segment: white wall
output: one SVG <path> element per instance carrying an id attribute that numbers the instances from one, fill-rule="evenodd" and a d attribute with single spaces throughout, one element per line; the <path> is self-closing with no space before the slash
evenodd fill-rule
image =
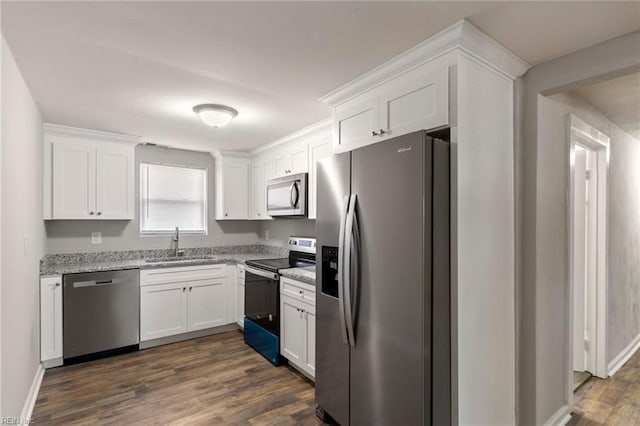
<path id="1" fill-rule="evenodd" d="M 20 416 L 39 363 L 39 262 L 44 253 L 44 227 L 42 219 L 42 171 L 43 167 L 42 124 L 40 113 L 19 71 L 12 55 L 3 37 L 2 42 L 2 108 L 1 217 L 1 280 L 2 284 L 1 291 L 1 362 L 2 416 Z"/>
<path id="2" fill-rule="evenodd" d="M 288 237 L 292 236 L 311 237 L 315 237 L 315 220 L 305 219 L 275 219 L 277 220 L 263 221 L 260 222 L 260 231 L 259 235 L 263 243 L 271 245 L 286 246 L 287 244 Z M 269 235 L 269 240 L 266 240 L 266 234 L 267 230 Z"/>

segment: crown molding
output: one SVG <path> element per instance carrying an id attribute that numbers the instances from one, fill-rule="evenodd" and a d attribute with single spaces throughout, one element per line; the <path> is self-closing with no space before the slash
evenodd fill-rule
<path id="1" fill-rule="evenodd" d="M 100 140 L 108 142 L 121 142 L 135 145 L 143 142 L 142 137 L 130 135 L 126 135 L 108 132 L 80 128 L 49 123 L 43 123 L 43 128 L 46 136 L 53 135 L 58 136 L 89 139 L 96 140 Z"/>
<path id="2" fill-rule="evenodd" d="M 331 107 L 341 103 L 371 88 L 381 84 L 397 76 L 447 53 L 457 50 L 461 50 L 488 65 L 493 69 L 509 79 L 514 80 L 526 72 L 532 66 L 510 51 L 466 20 L 462 19 L 419 44 L 335 90 L 323 96 L 319 100 Z"/>
<path id="3" fill-rule="evenodd" d="M 272 149 L 305 137 L 308 137 L 326 130 L 330 130 L 332 125 L 332 117 L 317 122 L 271 142 L 254 149 L 249 152 L 250 155 L 257 155 Z"/>

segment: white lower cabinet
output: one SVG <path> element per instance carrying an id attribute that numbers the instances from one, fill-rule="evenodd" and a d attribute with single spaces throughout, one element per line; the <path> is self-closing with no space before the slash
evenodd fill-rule
<path id="1" fill-rule="evenodd" d="M 187 313 L 188 317 L 187 326 L 188 330 L 192 331 L 225 325 L 228 321 L 227 308 L 228 304 L 227 297 L 227 277 L 190 282 L 187 293 L 188 299 L 188 308 Z"/>
<path id="2" fill-rule="evenodd" d="M 315 300 L 302 301 L 300 298 L 292 297 L 283 292 L 285 284 L 281 280 L 281 298 L 280 302 L 281 322 L 280 337 L 281 353 L 289 362 L 312 378 L 315 378 L 315 325 L 316 321 Z M 301 292 L 311 292 L 315 291 L 311 285 L 283 278 L 289 287 L 293 284 L 299 287 Z"/>
<path id="3" fill-rule="evenodd" d="M 140 341 L 146 341 L 219 326 L 235 322 L 235 316 L 229 315 L 229 285 L 226 265 L 205 265 L 201 266 L 145 270 L 141 271 L 140 326 Z"/>
<path id="4" fill-rule="evenodd" d="M 177 282 L 175 283 L 163 284 L 141 287 L 140 308 L 140 313 L 141 341 L 151 340 L 187 332 L 187 303 L 186 282 Z"/>
<path id="5" fill-rule="evenodd" d="M 239 264 L 237 268 L 237 277 L 236 300 L 236 309 L 237 323 L 240 327 L 244 328 L 244 313 L 245 291 L 245 269 L 244 265 Z"/>
<path id="6" fill-rule="evenodd" d="M 48 367 L 62 365 L 62 359 L 63 353 L 62 346 L 63 342 L 62 337 L 62 322 L 63 318 L 62 309 L 62 276 L 41 277 L 40 288 L 40 301 L 41 361 Z"/>

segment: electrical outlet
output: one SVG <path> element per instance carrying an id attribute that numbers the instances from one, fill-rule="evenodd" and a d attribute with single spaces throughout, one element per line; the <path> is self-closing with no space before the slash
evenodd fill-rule
<path id="1" fill-rule="evenodd" d="M 94 244 L 102 244 L 102 233 L 100 232 L 92 232 L 91 235 L 91 243 Z"/>
<path id="2" fill-rule="evenodd" d="M 269 240 L 270 236 L 269 235 L 269 230 L 267 230 L 269 229 L 265 230 L 265 240 Z"/>

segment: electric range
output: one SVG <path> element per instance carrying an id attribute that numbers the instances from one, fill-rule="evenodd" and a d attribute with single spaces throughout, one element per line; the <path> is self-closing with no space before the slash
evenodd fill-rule
<path id="1" fill-rule="evenodd" d="M 246 261 L 245 274 L 245 307 L 244 336 L 245 342 L 251 346 L 275 365 L 280 365 L 283 360 L 279 353 L 280 317 L 280 279 L 279 270 L 289 268 L 311 266 L 315 265 L 315 238 L 290 237 L 288 241 L 289 258 L 252 260 Z"/>

